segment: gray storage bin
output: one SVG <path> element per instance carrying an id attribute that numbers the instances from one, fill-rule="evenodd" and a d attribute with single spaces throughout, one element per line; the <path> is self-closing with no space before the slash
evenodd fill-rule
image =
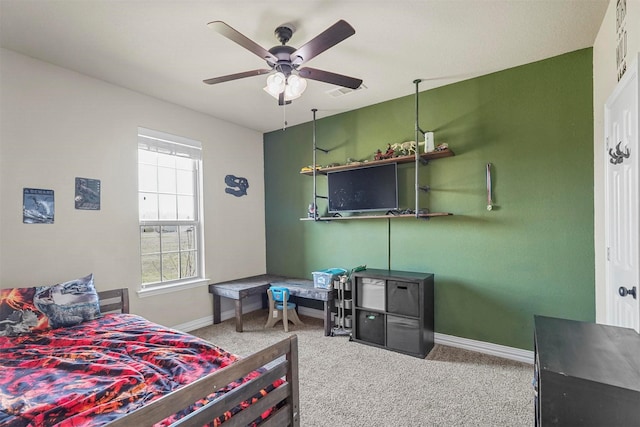
<path id="1" fill-rule="evenodd" d="M 420 312 L 420 293 L 418 283 L 413 282 L 391 281 L 391 280 L 387 282 L 387 312 L 409 316 L 418 317 Z"/>
<path id="2" fill-rule="evenodd" d="M 389 315 L 387 316 L 386 333 L 387 347 L 393 349 L 404 352 L 416 354 L 421 353 L 420 344 L 420 331 L 418 319 L 411 319 Z"/>
<path id="3" fill-rule="evenodd" d="M 358 307 L 383 311 L 385 310 L 385 281 L 383 280 L 368 278 L 358 278 L 356 284 L 356 293 L 357 299 L 356 303 Z"/>
<path id="4" fill-rule="evenodd" d="M 384 314 L 369 311 L 357 310 L 357 320 L 358 324 L 356 338 L 360 340 L 384 346 L 385 343 Z"/>

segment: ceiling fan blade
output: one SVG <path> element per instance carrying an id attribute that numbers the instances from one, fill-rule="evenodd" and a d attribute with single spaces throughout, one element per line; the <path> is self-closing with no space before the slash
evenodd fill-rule
<path id="1" fill-rule="evenodd" d="M 245 36 L 230 26 L 222 21 L 212 21 L 207 24 L 207 26 L 230 40 L 238 44 L 263 59 L 272 61 L 273 62 L 277 62 L 277 58 L 267 50 Z"/>
<path id="2" fill-rule="evenodd" d="M 260 75 L 267 74 L 273 70 L 267 69 L 257 69 L 254 70 L 238 73 L 217 77 L 203 80 L 204 83 L 209 84 L 215 84 L 238 79 Z"/>
<path id="3" fill-rule="evenodd" d="M 354 34 L 355 32 L 354 28 L 344 20 L 340 20 L 320 34 L 292 53 L 290 59 L 293 64 L 297 66 L 313 58 L 333 46 L 339 43 Z"/>
<path id="4" fill-rule="evenodd" d="M 353 89 L 358 89 L 362 83 L 362 79 L 359 79 L 347 76 L 326 71 L 308 67 L 297 70 L 300 76 L 308 79 L 320 81 Z"/>

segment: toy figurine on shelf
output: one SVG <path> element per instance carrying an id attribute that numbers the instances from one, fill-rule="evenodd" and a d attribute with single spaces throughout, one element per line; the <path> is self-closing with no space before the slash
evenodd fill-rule
<path id="1" fill-rule="evenodd" d="M 313 170 L 313 165 L 309 165 L 309 166 L 302 167 L 300 171 L 302 173 L 308 172 L 312 172 Z M 319 170 L 323 168 L 319 165 L 316 165 L 316 170 Z"/>
<path id="2" fill-rule="evenodd" d="M 310 203 L 308 207 L 308 218 L 314 218 L 314 219 L 319 217 L 317 213 L 317 205 L 314 203 Z"/>
<path id="3" fill-rule="evenodd" d="M 388 159 L 393 157 L 394 155 L 394 150 L 391 145 L 392 144 L 388 144 L 387 150 L 384 156 L 384 158 Z"/>
<path id="4" fill-rule="evenodd" d="M 393 144 L 392 148 L 400 155 L 405 156 L 410 155 L 414 155 L 416 152 L 416 141 L 404 141 L 406 142 Z M 424 142 L 419 142 L 418 145 L 424 145 Z"/>
<path id="5" fill-rule="evenodd" d="M 374 159 L 377 160 L 389 159 L 393 157 L 394 153 L 394 150 L 389 143 L 387 149 L 385 153 L 382 153 L 380 149 L 378 149 L 375 155 Z"/>

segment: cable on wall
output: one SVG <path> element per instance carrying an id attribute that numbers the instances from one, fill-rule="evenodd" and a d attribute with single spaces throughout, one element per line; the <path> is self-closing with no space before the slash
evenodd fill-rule
<path id="1" fill-rule="evenodd" d="M 387 217 L 388 227 L 388 249 L 387 247 L 388 252 L 387 269 L 391 271 L 391 219 Z"/>

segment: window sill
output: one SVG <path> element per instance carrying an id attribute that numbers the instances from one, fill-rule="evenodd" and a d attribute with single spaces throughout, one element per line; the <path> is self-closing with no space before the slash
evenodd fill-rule
<path id="1" fill-rule="evenodd" d="M 143 298 L 162 294 L 166 294 L 199 287 L 206 286 L 210 283 L 210 280 L 205 278 L 206 279 L 198 279 L 190 281 L 155 286 L 145 289 L 141 289 L 137 291 L 137 295 L 141 298 Z"/>

